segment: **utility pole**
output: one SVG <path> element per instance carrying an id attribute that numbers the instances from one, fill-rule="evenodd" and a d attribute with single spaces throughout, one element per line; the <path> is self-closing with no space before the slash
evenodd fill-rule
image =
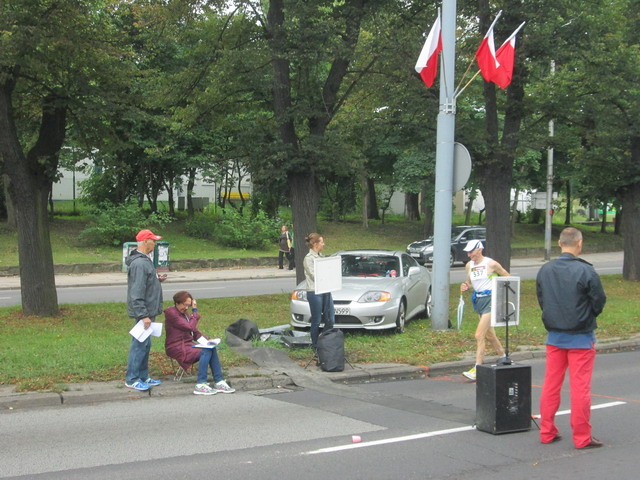
<path id="1" fill-rule="evenodd" d="M 547 164 L 547 178 L 546 201 L 545 228 L 545 251 L 544 258 L 547 262 L 551 257 L 551 242 L 552 220 L 553 171 L 554 149 L 552 143 L 554 135 L 554 121 L 552 118 L 549 122 L 549 131 L 550 145 L 548 149 Z M 551 59 L 550 66 L 550 72 L 553 77 L 555 71 L 555 61 Z"/>
<path id="2" fill-rule="evenodd" d="M 432 328 L 436 330 L 446 330 L 449 325 L 448 313 L 449 307 L 449 276 L 450 266 L 449 262 L 452 218 L 453 175 L 456 103 L 454 91 L 455 65 L 456 5 L 456 0 L 443 0 L 442 31 L 442 66 L 440 74 L 439 110 L 437 121 L 436 167 L 434 235 L 434 248 L 432 286 Z"/>

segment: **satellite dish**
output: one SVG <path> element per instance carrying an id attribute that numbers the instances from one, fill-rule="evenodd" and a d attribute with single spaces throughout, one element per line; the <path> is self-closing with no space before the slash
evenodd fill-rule
<path id="1" fill-rule="evenodd" d="M 460 143 L 456 142 L 454 144 L 454 156 L 452 190 L 454 192 L 463 189 L 468 181 L 470 176 L 472 164 L 470 155 L 466 147 Z"/>

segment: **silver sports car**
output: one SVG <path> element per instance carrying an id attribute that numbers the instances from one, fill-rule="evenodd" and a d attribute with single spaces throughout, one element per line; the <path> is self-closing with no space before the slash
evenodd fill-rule
<path id="1" fill-rule="evenodd" d="M 397 332 L 403 332 L 406 321 L 420 314 L 429 319 L 431 312 L 431 278 L 428 269 L 419 265 L 415 259 L 403 252 L 387 250 L 356 250 L 338 252 L 333 256 L 341 256 L 342 272 L 342 289 L 332 292 L 335 309 L 335 327 L 343 329 L 359 329 L 378 330 L 395 328 Z M 292 293 L 290 305 L 292 327 L 299 328 L 310 328 L 310 310 L 306 295 L 306 282 L 302 281 Z"/>

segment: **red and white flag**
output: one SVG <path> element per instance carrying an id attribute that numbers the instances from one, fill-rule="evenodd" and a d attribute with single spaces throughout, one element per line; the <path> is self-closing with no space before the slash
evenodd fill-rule
<path id="1" fill-rule="evenodd" d="M 442 41 L 440 16 L 439 14 L 428 36 L 417 61 L 415 68 L 416 72 L 419 73 L 423 81 L 427 87 L 431 87 L 433 85 L 435 77 L 437 73 L 438 59 L 438 55 L 442 48 Z"/>
<path id="2" fill-rule="evenodd" d="M 477 50 L 476 55 L 476 59 L 481 73 L 485 81 L 489 82 L 493 81 L 500 66 L 500 64 L 496 56 L 493 30 L 494 26 L 501 14 L 501 12 L 499 12 L 490 27 Z"/>
<path id="3" fill-rule="evenodd" d="M 501 46 L 496 53 L 496 57 L 499 64 L 500 65 L 492 81 L 502 89 L 506 89 L 512 80 L 515 52 L 516 36 L 519 31 L 524 25 L 524 21 Z"/>

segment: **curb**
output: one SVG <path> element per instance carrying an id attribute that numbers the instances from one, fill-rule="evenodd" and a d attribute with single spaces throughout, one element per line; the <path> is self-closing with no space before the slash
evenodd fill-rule
<path id="1" fill-rule="evenodd" d="M 140 401 L 149 398 L 173 397 L 191 394 L 193 381 L 176 381 L 164 380 L 162 385 L 154 388 L 151 392 L 142 392 L 126 389 L 120 381 L 86 383 L 70 385 L 69 390 L 58 393 L 52 392 L 11 392 L 9 386 L 0 387 L 0 411 L 75 405 L 89 405 L 115 401 Z M 472 364 L 472 359 L 435 364 L 430 366 L 401 364 L 349 364 L 344 372 L 320 372 L 334 383 L 348 384 L 415 379 L 421 379 L 451 375 L 458 375 Z M 275 372 L 269 374 L 261 373 L 251 376 L 229 376 L 228 381 L 237 391 L 254 392 L 298 388 L 293 380 L 286 374 Z M 640 334 L 630 339 L 597 344 L 595 349 L 601 354 L 640 350 Z M 543 346 L 535 349 L 513 353 L 509 357 L 516 362 L 544 358 L 546 354 Z M 488 362 L 494 361 L 498 357 L 488 357 Z"/>

